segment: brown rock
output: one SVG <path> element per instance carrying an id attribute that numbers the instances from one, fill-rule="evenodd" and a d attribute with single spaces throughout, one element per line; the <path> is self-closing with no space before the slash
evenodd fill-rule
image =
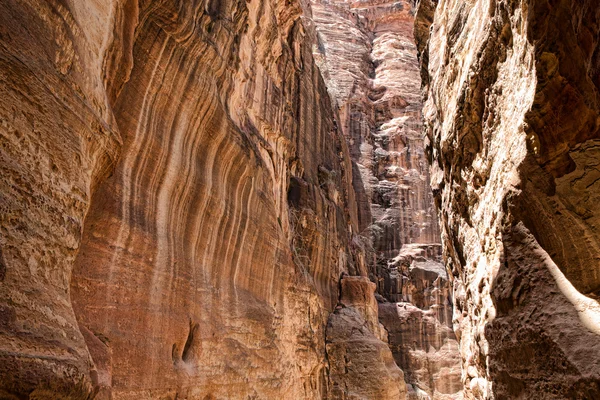
<path id="1" fill-rule="evenodd" d="M 389 284 L 388 293 L 394 292 L 397 303 L 382 302 L 379 306 L 380 321 L 387 329 L 390 347 L 397 363 L 405 373 L 405 379 L 408 384 L 408 398 L 421 399 L 425 398 L 438 399 L 462 399 L 461 363 L 457 340 L 452 329 L 452 301 L 451 290 L 444 266 L 430 255 L 426 258 L 426 254 L 421 245 L 405 246 L 390 265 Z"/>
<path id="2" fill-rule="evenodd" d="M 86 2 L 11 0 L 0 5 L 0 92 L 0 209 L 1 248 L 0 397 L 60 399 L 107 398 L 128 399 L 322 398 L 326 389 L 325 328 L 328 315 L 338 299 L 338 279 L 342 271 L 355 273 L 360 265 L 360 248 L 348 250 L 358 223 L 351 183 L 351 165 L 343 137 L 337 132 L 327 92 L 313 60 L 299 2 L 264 1 Z"/>
<path id="3" fill-rule="evenodd" d="M 365 277 L 347 277 L 341 280 L 342 289 L 340 302 L 343 307 L 336 309 L 329 317 L 326 334 L 326 345 L 329 368 L 330 389 L 329 398 L 336 399 L 403 399 L 406 395 L 406 388 L 403 374 L 396 364 L 389 348 L 380 333 L 386 331 L 378 324 L 376 303 L 374 296 L 375 285 Z"/>
<path id="4" fill-rule="evenodd" d="M 455 307 L 454 317 L 463 361 L 463 380 L 470 398 L 592 399 L 600 397 L 600 320 L 598 260 L 600 237 L 596 222 L 600 214 L 596 173 L 600 90 L 598 46 L 600 11 L 597 1 L 569 2 L 546 0 L 489 2 L 444 1 L 439 3 L 432 17 L 434 2 L 423 0 L 416 20 L 424 77 L 425 123 L 431 166 L 432 185 L 438 206 L 445 260 L 452 269 Z"/>
<path id="5" fill-rule="evenodd" d="M 406 374 L 405 378 L 409 385 L 408 398 L 455 399 L 462 399 L 462 390 L 460 362 L 460 355 L 458 351 L 458 343 L 451 327 L 441 323 L 436 314 L 435 308 L 424 311 L 410 303 L 399 302 L 380 304 L 379 309 L 380 320 L 387 329 L 389 336 L 389 343 L 397 363 Z"/>
<path id="6" fill-rule="evenodd" d="M 329 92 L 337 105 L 343 132 L 348 141 L 352 160 L 356 163 L 354 178 L 363 234 L 371 238 L 375 256 L 383 263 L 396 256 L 405 243 L 439 243 L 439 232 L 428 182 L 429 178 L 421 131 L 421 108 L 419 72 L 413 36 L 412 4 L 405 1 L 346 2 L 342 1 L 312 1 L 313 21 L 318 37 L 314 53 L 325 78 Z"/>
<path id="7" fill-rule="evenodd" d="M 445 330 L 452 343 L 434 357 L 448 357 L 437 364 L 432 362 L 430 369 L 423 367 L 430 348 L 420 328 L 408 329 L 403 319 L 387 312 L 380 320 L 390 333 L 390 345 L 396 360 L 403 370 L 410 388 L 409 395 L 432 396 L 436 398 L 460 397 L 460 362 L 455 339 L 450 328 L 452 319 L 451 288 L 443 265 L 439 263 L 441 256 L 439 233 L 429 183 L 429 177 L 421 127 L 421 106 L 419 68 L 413 36 L 413 5 L 407 1 L 369 1 L 356 2 L 334 1 L 312 1 L 313 22 L 318 35 L 314 53 L 331 95 L 338 108 L 343 131 L 349 144 L 350 154 L 355 165 L 353 176 L 358 205 L 359 224 L 368 256 L 369 275 L 376 283 L 380 301 L 412 302 L 432 319 L 431 324 Z M 449 368 L 446 388 L 435 387 L 430 381 L 439 379 L 440 368 Z M 422 323 L 414 321 L 418 328 Z M 384 304 L 392 308 L 395 304 Z"/>
<path id="8" fill-rule="evenodd" d="M 90 203 L 91 193 L 97 182 L 105 178 L 110 167 L 117 159 L 121 140 L 103 83 L 103 73 L 112 73 L 109 66 L 103 71 L 105 42 L 113 32 L 108 22 L 111 7 L 98 3 L 88 7 L 78 3 L 72 9 L 57 1 L 7 1 L 0 3 L 0 265 L 0 397 L 10 397 L 10 393 L 42 399 L 59 398 L 59 392 L 67 398 L 85 399 L 92 388 L 90 372 L 94 367 L 71 305 L 69 287 L 72 268 L 79 248 L 85 216 Z"/>

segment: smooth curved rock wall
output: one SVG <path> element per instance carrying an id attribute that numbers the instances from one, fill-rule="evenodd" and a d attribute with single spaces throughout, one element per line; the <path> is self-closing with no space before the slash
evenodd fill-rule
<path id="1" fill-rule="evenodd" d="M 96 397 L 117 399 L 320 398 L 326 394 L 328 384 L 324 326 L 338 299 L 338 280 L 342 270 L 355 274 L 364 262 L 360 248 L 349 250 L 358 223 L 348 151 L 335 125 L 327 92 L 313 60 L 301 19 L 303 11 L 299 2 L 257 1 L 95 2 L 12 0 L 0 4 L 1 120 L 1 243 L 0 395 L 43 399 Z"/>

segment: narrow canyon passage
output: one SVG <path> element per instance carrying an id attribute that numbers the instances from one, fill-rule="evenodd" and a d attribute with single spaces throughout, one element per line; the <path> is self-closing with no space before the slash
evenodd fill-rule
<path id="1" fill-rule="evenodd" d="M 313 1 L 311 10 L 318 41 L 313 52 L 337 111 L 353 164 L 354 188 L 357 195 L 360 234 L 368 244 L 366 253 L 369 278 L 377 284 L 376 294 L 379 305 L 379 319 L 387 332 L 387 339 L 397 365 L 403 370 L 409 397 L 459 399 L 461 395 L 460 357 L 455 335 L 452 330 L 452 291 L 445 268 L 441 260 L 441 241 L 429 181 L 429 169 L 425 154 L 421 120 L 421 85 L 414 34 L 414 8 L 410 2 L 382 1 L 350 3 L 343 1 Z"/>
<path id="2" fill-rule="evenodd" d="M 0 2 L 0 400 L 127 400 L 322 399 L 326 400 L 467 399 L 600 399 L 600 6 L 593 0 L 274 0 L 4 0 Z"/>

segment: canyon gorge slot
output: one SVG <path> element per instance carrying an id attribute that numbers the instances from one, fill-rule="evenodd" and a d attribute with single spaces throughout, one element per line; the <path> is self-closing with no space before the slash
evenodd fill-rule
<path id="1" fill-rule="evenodd" d="M 158 400 L 291 399 L 324 400 L 600 399 L 600 3 L 591 0 L 0 0 L 0 400 Z"/>

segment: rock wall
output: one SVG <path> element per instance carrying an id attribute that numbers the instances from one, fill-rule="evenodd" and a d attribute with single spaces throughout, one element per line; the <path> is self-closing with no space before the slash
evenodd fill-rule
<path id="1" fill-rule="evenodd" d="M 47 399 L 149 399 L 320 398 L 330 396 L 325 344 L 326 319 L 338 300 L 338 282 L 341 272 L 366 273 L 365 258 L 355 236 L 359 225 L 348 149 L 336 125 L 326 89 L 312 56 L 308 31 L 303 27 L 299 1 L 180 1 L 166 2 L 127 0 L 99 2 L 10 0 L 0 3 L 0 197 L 0 397 Z"/>
<path id="2" fill-rule="evenodd" d="M 386 399 L 393 400 L 406 398 L 406 387 L 402 370 L 397 366 L 387 342 L 387 333 L 378 320 L 378 306 L 374 295 L 375 285 L 366 277 L 344 277 L 341 281 L 341 294 L 339 304 L 329 318 L 326 335 L 326 348 L 330 368 L 331 398 L 340 399 Z M 368 379 L 372 375 L 378 379 Z"/>
<path id="3" fill-rule="evenodd" d="M 355 164 L 355 179 L 358 189 L 359 214 L 362 230 L 372 238 L 374 254 L 382 264 L 397 256 L 403 245 L 416 243 L 427 244 L 439 243 L 439 231 L 428 182 L 429 176 L 421 131 L 421 107 L 419 69 L 414 46 L 412 5 L 405 1 L 313 1 L 312 8 L 318 43 L 314 52 L 340 117 L 343 132 L 348 141 L 351 156 Z"/>
<path id="4" fill-rule="evenodd" d="M 452 330 L 451 288 L 441 257 L 439 233 L 429 182 L 429 173 L 422 134 L 419 66 L 413 31 L 413 5 L 407 1 L 312 1 L 312 19 L 317 35 L 313 51 L 339 115 L 342 131 L 348 142 L 352 159 L 360 230 L 367 257 L 370 278 L 376 283 L 380 305 L 379 318 L 389 333 L 389 344 L 397 363 L 404 372 L 410 398 L 461 398 L 461 390 L 458 345 Z"/>
<path id="5" fill-rule="evenodd" d="M 598 172 L 600 61 L 600 7 L 596 1 L 525 0 L 489 1 L 421 0 L 417 15 L 416 28 L 426 103 L 424 113 L 433 190 L 439 216 L 446 263 L 451 267 L 455 305 L 454 322 L 460 345 L 463 367 L 462 379 L 470 398 L 594 399 L 600 397 L 600 287 L 598 255 L 600 236 L 598 228 L 600 182 Z"/>
<path id="6" fill-rule="evenodd" d="M 379 306 L 380 321 L 388 330 L 390 346 L 398 364 L 404 370 L 406 381 L 411 384 L 414 392 L 409 392 L 409 398 L 462 399 L 462 390 L 460 364 L 460 355 L 456 338 L 452 329 L 451 287 L 443 264 L 429 255 L 421 253 L 421 246 L 405 246 L 394 262 L 397 267 L 397 276 L 392 275 L 392 282 L 401 283 L 398 292 L 401 296 L 394 302 L 383 301 Z"/>

